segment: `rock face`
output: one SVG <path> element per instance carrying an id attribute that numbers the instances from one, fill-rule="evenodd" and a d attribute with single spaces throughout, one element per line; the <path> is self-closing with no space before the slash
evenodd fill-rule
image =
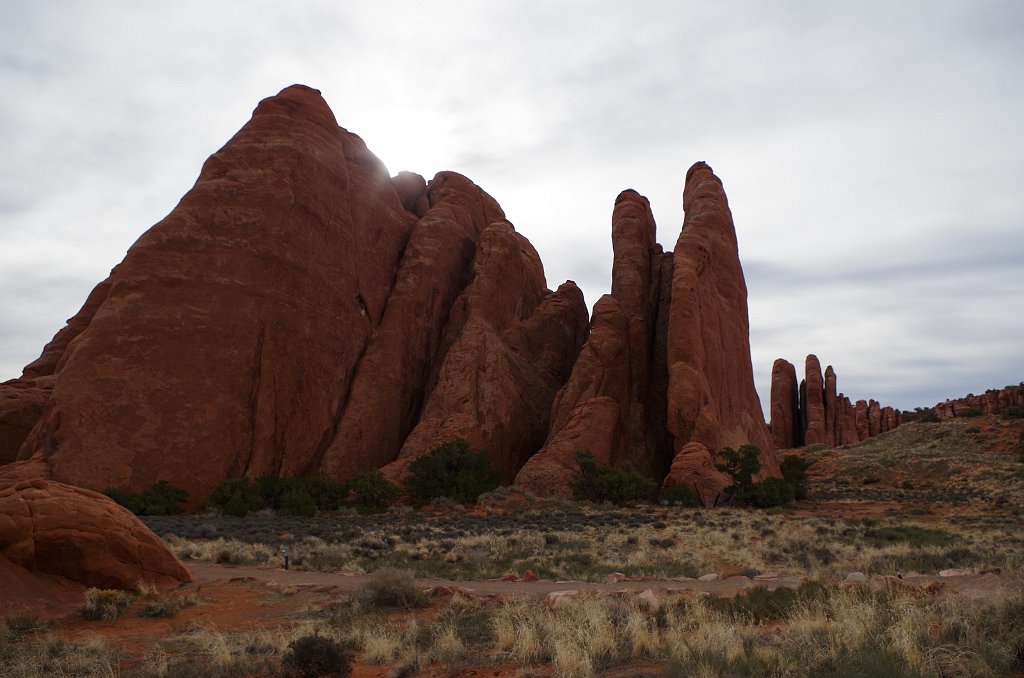
<path id="1" fill-rule="evenodd" d="M 21 446 L 40 419 L 51 394 L 53 385 L 53 377 L 41 377 L 33 379 L 14 379 L 0 384 L 0 466 L 16 460 Z"/>
<path id="2" fill-rule="evenodd" d="M 779 357 L 773 364 L 771 387 L 771 431 L 776 449 L 789 449 L 803 446 L 803 428 L 800 424 L 802 420 L 800 412 L 799 392 L 794 365 Z"/>
<path id="3" fill-rule="evenodd" d="M 818 358 L 812 354 L 805 359 L 805 378 L 800 384 L 798 402 L 794 402 L 796 376 L 794 367 L 782 358 L 778 359 L 773 367 L 771 384 L 772 402 L 771 430 L 777 447 L 781 449 L 816 444 L 825 444 L 831 446 L 854 444 L 874 435 L 894 429 L 902 422 L 901 412 L 889 406 L 883 408 L 875 401 L 858 400 L 855 406 L 843 393 L 837 393 L 837 377 L 832 365 L 827 366 L 823 376 Z M 795 420 L 795 431 L 791 428 Z"/>
<path id="4" fill-rule="evenodd" d="M 90 491 L 40 479 L 0 487 L 0 559 L 27 572 L 54 575 L 91 587 L 136 590 L 141 583 L 150 584 L 163 591 L 194 579 L 162 542 L 131 513 L 104 496 Z"/>

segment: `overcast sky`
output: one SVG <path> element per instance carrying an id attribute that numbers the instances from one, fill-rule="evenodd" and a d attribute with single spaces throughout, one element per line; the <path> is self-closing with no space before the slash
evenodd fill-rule
<path id="1" fill-rule="evenodd" d="M 907 409 L 1024 379 L 1024 3 L 1014 0 L 810 2 L 603 1 L 261 2 L 45 1 L 0 3 L 0 378 L 16 378 L 144 231 L 165 216 L 194 182 L 202 162 L 246 122 L 258 101 L 295 82 L 320 89 L 342 126 L 362 136 L 393 174 L 408 169 L 428 177 L 445 168 L 464 173 L 493 195 L 542 255 L 550 288 L 572 278 L 583 288 L 589 306 L 608 290 L 611 264 L 610 215 L 617 192 L 630 186 L 650 198 L 665 249 L 673 248 L 682 219 L 681 194 L 685 171 L 694 161 L 706 160 L 723 180 L 734 213 L 748 289 L 754 370 L 765 410 L 772 361 L 783 356 L 800 366 L 809 351 L 836 368 L 841 392 Z"/>

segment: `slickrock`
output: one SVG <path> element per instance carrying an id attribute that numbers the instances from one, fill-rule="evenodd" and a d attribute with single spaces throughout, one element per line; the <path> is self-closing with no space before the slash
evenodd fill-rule
<path id="1" fill-rule="evenodd" d="M 771 430 L 775 447 L 779 449 L 789 449 L 803 446 L 803 430 L 801 425 L 799 395 L 795 366 L 780 357 L 773 364 L 771 383 Z"/>
<path id="2" fill-rule="evenodd" d="M 132 514 L 103 495 L 90 491 L 40 479 L 0 487 L 0 558 L 29 572 L 60 576 L 86 586 L 136 590 L 140 584 L 150 584 L 162 591 L 194 579 L 161 541 Z"/>

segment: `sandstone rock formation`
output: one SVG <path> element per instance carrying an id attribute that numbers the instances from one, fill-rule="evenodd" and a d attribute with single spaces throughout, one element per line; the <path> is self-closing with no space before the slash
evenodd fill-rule
<path id="1" fill-rule="evenodd" d="M 161 591 L 192 580 L 192 576 L 157 537 L 132 514 L 106 497 L 90 491 L 40 479 L 0 487 L 0 560 L 31 573 L 53 575 L 90 587 L 136 590 L 140 584 L 150 584 Z"/>
<path id="2" fill-rule="evenodd" d="M 53 479 L 86 487 L 140 490 L 162 479 L 187 489 L 194 507 L 225 477 L 325 473 L 340 481 L 462 435 L 487 449 L 509 480 L 544 440 L 553 394 L 564 384 L 587 332 L 583 296 L 572 282 L 549 292 L 537 252 L 506 220 L 497 202 L 464 176 L 444 171 L 429 182 L 407 171 L 392 178 L 358 137 L 340 128 L 317 90 L 295 85 L 260 103 L 249 122 L 206 163 L 196 184 L 165 219 L 147 231 L 25 373 L 25 380 L 51 379 L 53 395 L 20 396 L 0 408 L 0 461 L 10 461 L 21 439 L 18 456 Z"/>
<path id="3" fill-rule="evenodd" d="M 875 401 L 858 400 L 855 406 L 843 393 L 837 393 L 837 375 L 832 366 L 827 366 L 823 376 L 818 358 L 812 354 L 805 359 L 805 379 L 800 383 L 798 400 L 794 401 L 796 376 L 794 367 L 784 359 L 778 359 L 773 366 L 771 388 L 772 397 L 771 430 L 777 449 L 816 444 L 825 444 L 831 446 L 854 444 L 874 435 L 894 429 L 902 422 L 901 413 L 890 406 L 882 407 Z"/>
<path id="4" fill-rule="evenodd" d="M 412 459 L 458 436 L 487 451 L 505 479 L 548 494 L 566 492 L 576 471 L 574 450 L 587 449 L 602 462 L 638 471 L 669 485 L 688 482 L 710 498 L 723 477 L 713 468 L 714 452 L 753 443 L 762 449 L 763 474 L 778 474 L 778 464 L 754 386 L 750 358 L 746 292 L 732 217 L 721 182 L 704 162 L 689 168 L 684 189 L 685 222 L 672 254 L 656 243 L 654 218 L 647 199 L 630 189 L 617 196 L 612 216 L 613 267 L 611 292 L 597 303 L 589 326 L 582 294 L 571 280 L 549 291 L 538 252 L 510 224 L 496 201 L 466 177 L 443 171 L 429 181 L 409 171 L 392 177 L 358 137 L 341 128 L 317 90 L 295 85 L 260 103 L 249 122 L 205 164 L 195 185 L 166 218 L 146 232 L 18 380 L 0 384 L 0 465 L 0 479 L 46 478 L 94 489 L 141 490 L 162 479 L 187 489 L 194 507 L 223 479 L 239 476 L 324 474 L 339 481 L 376 468 L 399 482 Z M 791 373 L 789 444 L 806 439 Z M 839 414 L 826 416 L 822 403 L 819 437 L 838 436 Z"/>
<path id="5" fill-rule="evenodd" d="M 799 388 L 797 382 L 795 366 L 780 357 L 773 364 L 770 395 L 771 399 L 771 430 L 774 444 L 777 449 L 789 449 L 803 446 L 803 428 L 800 418 Z"/>
<path id="6" fill-rule="evenodd" d="M 805 431 L 804 440 L 806 445 L 827 443 L 826 436 L 824 394 L 824 383 L 820 363 L 816 355 L 811 354 L 806 357 L 805 364 L 805 379 L 801 386 L 801 410 Z"/>
<path id="7" fill-rule="evenodd" d="M 685 222 L 674 252 L 666 255 L 655 240 L 655 222 L 647 199 L 628 189 L 616 198 L 612 219 L 614 261 L 611 292 L 595 304 L 590 335 L 568 381 L 556 398 L 546 443 L 519 472 L 516 483 L 539 493 L 568 495 L 571 481 L 579 471 L 573 453 L 581 448 L 592 453 L 599 462 L 632 469 L 664 481 L 665 488 L 680 484 L 694 485 L 704 500 L 711 501 L 728 483 L 728 478 L 714 469 L 713 450 L 750 443 L 761 447 L 765 475 L 779 473 L 770 438 L 753 385 L 745 288 L 732 219 L 721 183 L 706 164 L 698 163 L 689 170 L 684 191 Z"/>
<path id="8" fill-rule="evenodd" d="M 688 171 L 684 191 L 684 223 L 674 251 L 671 309 L 668 332 L 668 428 L 677 454 L 687 442 L 700 442 L 712 450 L 748 444 L 756 445 L 764 452 L 763 467 L 769 473 L 778 474 L 777 461 L 772 453 L 771 439 L 754 386 L 749 346 L 749 328 L 746 287 L 739 259 L 735 228 L 721 181 L 705 163 L 697 163 Z"/>

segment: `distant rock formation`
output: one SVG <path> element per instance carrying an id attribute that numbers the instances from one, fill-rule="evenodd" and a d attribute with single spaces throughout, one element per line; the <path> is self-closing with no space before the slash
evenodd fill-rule
<path id="1" fill-rule="evenodd" d="M 638 471 L 669 486 L 687 482 L 706 495 L 721 481 L 712 457 L 722 448 L 753 444 L 762 449 L 763 476 L 778 474 L 778 463 L 753 383 L 745 287 L 732 218 L 721 182 L 704 162 L 689 168 L 683 192 L 685 220 L 673 252 L 667 254 L 655 240 L 655 221 L 646 197 L 627 189 L 616 198 L 611 225 L 614 259 L 611 293 L 597 302 L 589 322 L 581 291 L 569 280 L 551 292 L 537 251 L 512 226 L 495 200 L 465 176 L 443 171 L 430 180 L 406 171 L 392 177 L 358 137 L 340 127 L 318 91 L 297 84 L 261 102 L 246 125 L 205 163 L 197 182 L 167 217 L 146 232 L 20 378 L 0 385 L 0 463 L 7 482 L 42 477 L 88 488 L 139 491 L 162 479 L 187 490 L 194 508 L 225 478 L 323 474 L 342 481 L 374 468 L 401 482 L 412 459 L 459 436 L 487 452 L 505 479 L 547 494 L 564 494 L 577 471 L 574 451 L 587 448 L 599 461 Z M 792 419 L 792 436 L 807 437 Z"/>
<path id="2" fill-rule="evenodd" d="M 1024 381 L 1017 385 L 1006 386 L 1000 389 L 991 389 L 980 395 L 970 394 L 964 397 L 945 401 L 934 405 L 934 412 L 941 418 L 950 418 L 959 416 L 966 410 L 971 409 L 980 410 L 982 414 L 997 415 L 1002 414 L 1012 407 L 1019 407 L 1024 408 Z"/>
<path id="3" fill-rule="evenodd" d="M 771 385 L 771 418 L 770 429 L 777 448 L 784 449 L 816 444 L 835 446 L 853 444 L 895 428 L 902 423 L 902 414 L 890 406 L 882 407 L 873 399 L 869 401 L 859 400 L 854 404 L 842 393 L 837 392 L 837 376 L 831 365 L 827 366 L 823 375 L 818 357 L 812 354 L 805 359 L 805 378 L 800 382 L 798 398 L 796 392 L 796 377 L 794 365 L 783 359 L 777 359 L 773 367 Z"/>

